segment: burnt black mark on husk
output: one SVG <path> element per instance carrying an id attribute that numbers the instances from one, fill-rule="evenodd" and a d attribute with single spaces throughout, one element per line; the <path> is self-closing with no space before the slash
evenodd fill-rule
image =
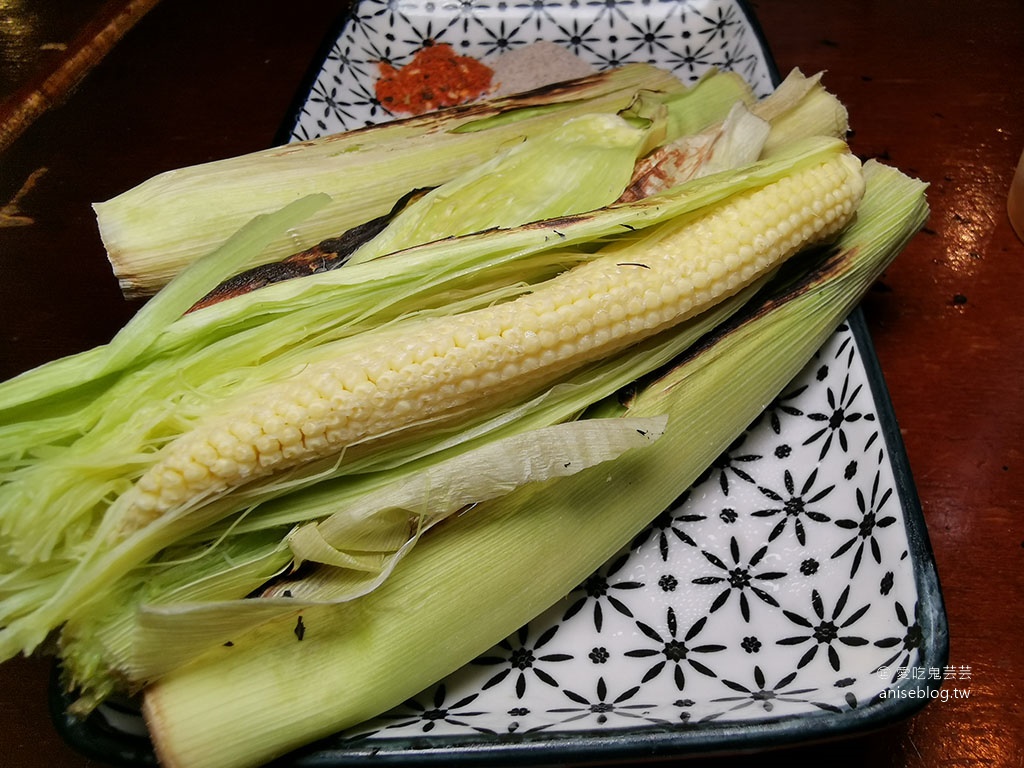
<path id="1" fill-rule="evenodd" d="M 306 250 L 293 254 L 282 260 L 258 266 L 242 272 L 220 284 L 192 307 L 190 312 L 239 295 L 248 293 L 271 284 L 332 270 L 344 266 L 357 249 L 383 231 L 398 213 L 427 191 L 418 189 L 405 194 L 388 213 L 352 228 L 336 237 L 326 239 Z"/>

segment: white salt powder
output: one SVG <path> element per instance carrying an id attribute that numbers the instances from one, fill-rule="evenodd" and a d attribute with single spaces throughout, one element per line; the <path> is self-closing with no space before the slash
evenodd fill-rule
<path id="1" fill-rule="evenodd" d="M 486 62 L 494 72 L 492 81 L 495 85 L 488 97 L 501 97 L 561 81 L 594 74 L 596 69 L 562 46 L 551 42 L 543 41 L 510 50 Z"/>

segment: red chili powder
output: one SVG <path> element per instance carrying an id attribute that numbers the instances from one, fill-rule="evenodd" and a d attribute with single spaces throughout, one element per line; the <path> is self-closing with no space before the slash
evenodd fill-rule
<path id="1" fill-rule="evenodd" d="M 386 62 L 379 63 L 381 74 L 374 89 L 378 100 L 390 112 L 416 115 L 441 108 L 465 103 L 479 97 L 489 89 L 493 73 L 489 67 L 474 58 L 457 55 L 449 44 L 432 44 L 420 49 L 406 66 L 397 68 Z"/>

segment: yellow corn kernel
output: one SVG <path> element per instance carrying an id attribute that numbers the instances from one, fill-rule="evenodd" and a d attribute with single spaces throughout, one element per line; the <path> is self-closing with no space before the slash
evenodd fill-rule
<path id="1" fill-rule="evenodd" d="M 852 155 L 843 154 L 736 197 L 670 235 L 612 246 L 593 260 L 572 269 L 511 302 L 419 324 L 400 343 L 390 342 L 307 365 L 299 374 L 248 396 L 165 446 L 155 465 L 133 487 L 127 528 L 136 528 L 174 507 L 308 461 L 334 455 L 355 444 L 389 434 L 428 419 L 435 419 L 541 386 L 577 366 L 622 349 L 687 318 L 734 293 L 805 246 L 837 232 L 852 216 L 865 189 L 860 164 Z"/>

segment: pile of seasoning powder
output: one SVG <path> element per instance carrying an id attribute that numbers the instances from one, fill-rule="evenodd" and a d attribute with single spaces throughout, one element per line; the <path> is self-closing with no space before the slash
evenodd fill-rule
<path id="1" fill-rule="evenodd" d="M 379 103 L 389 112 L 399 115 L 417 115 L 434 110 L 468 103 L 486 97 L 501 97 L 560 81 L 592 74 L 595 69 L 565 48 L 551 42 L 539 42 L 509 50 L 487 62 L 457 54 L 449 44 L 435 43 L 420 48 L 410 62 L 399 68 L 386 61 L 379 64 L 380 76 L 375 85 L 375 94 Z"/>

